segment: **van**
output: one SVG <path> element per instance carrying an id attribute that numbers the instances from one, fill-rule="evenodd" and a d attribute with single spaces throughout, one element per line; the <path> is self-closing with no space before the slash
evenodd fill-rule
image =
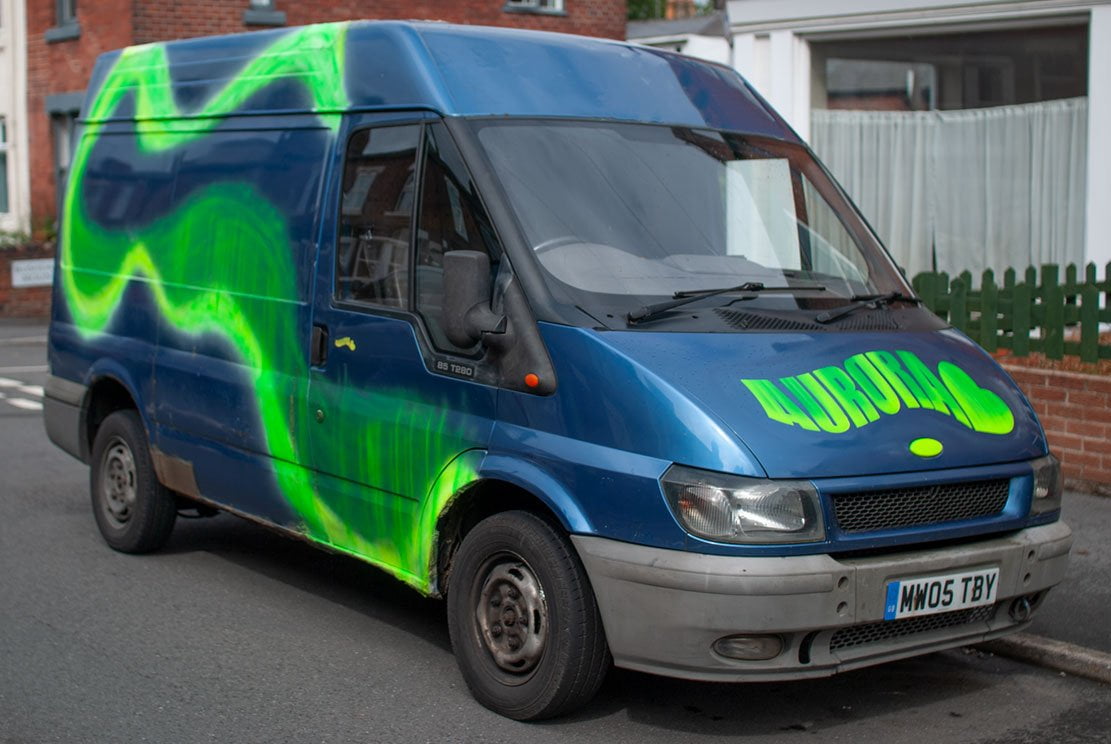
<path id="1" fill-rule="evenodd" d="M 743 681 L 811 678 L 996 637 L 1022 629 L 1064 574 L 1072 533 L 1059 519 L 1062 479 L 1037 418 L 1016 386 L 982 349 L 925 309 L 866 222 L 796 134 L 734 71 L 660 50 L 562 35 L 427 23 L 351 22 L 137 46 L 99 57 L 84 105 L 65 198 L 50 332 L 45 421 L 51 441 L 89 465 L 93 515 L 108 546 L 134 554 L 164 545 L 178 513 L 229 512 L 375 565 L 424 594 L 446 600 L 450 636 L 463 678 L 480 703 L 506 716 L 526 720 L 555 716 L 588 702 L 611 665 L 685 679 Z"/>

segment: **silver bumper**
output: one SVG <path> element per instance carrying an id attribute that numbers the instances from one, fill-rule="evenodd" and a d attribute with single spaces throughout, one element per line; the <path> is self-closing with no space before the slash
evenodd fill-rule
<path id="1" fill-rule="evenodd" d="M 1035 606 L 1064 576 L 1072 540 L 1070 527 L 1060 521 L 1005 536 L 962 545 L 909 551 L 866 558 L 839 559 L 826 555 L 786 557 L 724 557 L 640 546 L 592 536 L 571 537 L 593 584 L 611 651 L 617 666 L 676 677 L 711 680 L 781 680 L 826 676 L 849 669 L 993 638 L 1021 629 L 1029 620 L 1015 620 L 1008 611 L 1014 598 L 1035 595 Z M 997 603 L 992 607 L 884 623 L 885 586 L 889 580 L 938 574 L 991 565 L 1000 567 Z M 779 634 L 785 642 L 782 653 L 768 661 L 738 661 L 718 655 L 710 646 L 721 637 L 738 633 Z"/>

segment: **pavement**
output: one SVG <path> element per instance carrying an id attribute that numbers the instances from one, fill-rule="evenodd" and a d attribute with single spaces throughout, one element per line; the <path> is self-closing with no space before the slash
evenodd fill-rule
<path id="1" fill-rule="evenodd" d="M 1066 492 L 1063 504 L 1063 518 L 1074 531 L 1074 542 L 1067 575 L 1063 582 L 1051 592 L 1026 631 L 982 646 L 985 650 L 1051 669 L 1111 684 L 1111 621 L 1108 617 L 1111 597 L 1111 498 L 1076 492 Z M 0 319 L 0 344 L 5 362 L 0 368 L 0 413 L 6 407 L 29 411 L 42 410 L 42 387 L 24 380 L 42 378 L 47 369 L 45 362 L 46 327 L 42 320 Z"/>
<path id="2" fill-rule="evenodd" d="M 1111 621 L 1108 617 L 1111 597 L 1111 498 L 1068 491 L 1063 500 L 1062 519 L 1073 528 L 1074 540 L 1066 577 L 1049 595 L 1025 632 L 984 645 L 986 650 L 1059 671 L 1111 684 Z"/>

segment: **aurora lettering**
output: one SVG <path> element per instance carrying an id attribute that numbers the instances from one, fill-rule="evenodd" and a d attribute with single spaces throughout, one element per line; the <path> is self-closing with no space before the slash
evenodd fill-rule
<path id="1" fill-rule="evenodd" d="M 877 350 L 859 353 L 847 358 L 840 366 L 830 365 L 793 376 L 774 379 L 742 379 L 743 383 L 760 404 L 768 417 L 777 422 L 811 431 L 838 434 L 911 409 L 923 409 L 949 416 L 973 431 L 998 435 L 1009 434 L 1014 429 L 1014 416 L 1003 400 L 992 391 L 982 388 L 960 367 L 944 360 L 933 369 L 912 352 L 902 350 L 890 351 Z"/>
<path id="2" fill-rule="evenodd" d="M 128 106 L 139 125 L 133 139 L 140 153 L 151 156 L 176 151 L 211 134 L 228 114 L 234 114 L 269 85 L 296 85 L 304 91 L 327 136 L 334 139 L 348 101 L 344 77 L 346 22 L 293 29 L 259 51 L 221 88 L 187 111 L 178 103 L 165 45 L 155 43 L 122 50 L 88 109 L 83 135 L 76 144 L 64 207 L 66 218 L 59 251 L 59 284 L 75 328 L 86 340 L 104 334 L 123 307 L 127 288 L 144 286 L 164 325 L 191 338 L 216 337 L 232 347 L 254 397 L 261 447 L 270 457 L 278 490 L 296 516 L 294 527 L 309 538 L 374 563 L 422 591 L 429 592 L 436 519 L 457 491 L 475 479 L 478 459 L 465 438 L 441 432 L 442 418 L 427 415 L 428 403 L 391 390 L 373 393 L 375 405 L 387 413 L 378 425 L 364 426 L 345 418 L 344 411 L 365 404 L 366 391 L 342 390 L 336 397 L 337 410 L 328 428 L 312 428 L 311 412 L 293 408 L 289 381 L 309 378 L 304 349 L 292 341 L 301 335 L 299 313 L 305 302 L 297 281 L 287 215 L 267 200 L 255 184 L 234 177 L 195 189 L 170 212 L 144 223 L 109 228 L 93 219 L 85 202 L 88 170 L 93 149 L 111 133 L 112 119 Z M 330 451 L 359 475 L 369 471 L 398 473 L 399 489 L 413 498 L 379 499 L 340 498 L 320 491 L 317 477 L 305 466 L 313 452 Z M 357 342 L 347 337 L 335 343 L 354 351 Z"/>

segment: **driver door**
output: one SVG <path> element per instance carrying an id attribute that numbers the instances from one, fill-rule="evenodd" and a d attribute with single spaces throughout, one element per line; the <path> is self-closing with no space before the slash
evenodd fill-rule
<path id="1" fill-rule="evenodd" d="M 414 257 L 428 252 L 429 225 L 443 220 L 435 213 L 444 208 L 422 176 L 429 136 L 425 118 L 352 117 L 345 129 L 345 145 L 336 172 L 334 237 L 323 240 L 314 304 L 314 347 L 308 395 L 313 412 L 310 458 L 320 499 L 318 521 L 328 543 L 372 561 L 417 584 L 426 576 L 433 535 L 421 533 L 419 526 L 438 475 L 461 453 L 487 447 L 495 413 L 496 387 L 436 372 L 438 356 L 424 316 L 438 320 L 437 297 L 417 297 L 415 274 L 425 288 L 435 268 Z"/>

